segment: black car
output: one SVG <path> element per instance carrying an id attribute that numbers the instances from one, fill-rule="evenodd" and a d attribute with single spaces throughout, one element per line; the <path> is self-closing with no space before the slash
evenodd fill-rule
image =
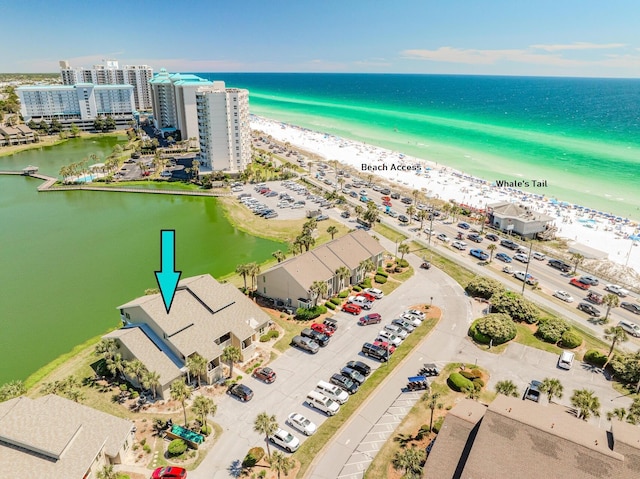
<path id="1" fill-rule="evenodd" d="M 483 237 L 476 233 L 471 233 L 467 235 L 467 239 L 477 243 L 481 243 L 483 241 Z"/>
<path id="2" fill-rule="evenodd" d="M 635 314 L 640 314 L 640 305 L 634 303 L 626 302 L 622 302 L 620 305 L 621 308 L 626 309 L 631 312 Z"/>
<path id="3" fill-rule="evenodd" d="M 253 395 L 253 391 L 249 387 L 242 384 L 234 384 L 228 389 L 227 393 L 239 399 L 244 402 L 247 402 L 252 399 Z"/>
<path id="4" fill-rule="evenodd" d="M 382 188 L 384 189 L 381 189 L 380 193 L 383 195 L 390 195 L 391 192 L 390 189 L 386 188 Z"/>
<path id="5" fill-rule="evenodd" d="M 462 229 L 468 230 L 469 228 L 470 230 L 470 225 L 468 223 L 464 222 L 459 222 L 457 226 Z"/>
<path id="6" fill-rule="evenodd" d="M 571 265 L 567 264 L 560 260 L 555 259 L 551 259 L 548 261 L 548 265 L 552 267 L 560 270 L 564 272 L 569 272 L 571 269 Z"/>
<path id="7" fill-rule="evenodd" d="M 325 347 L 328 343 L 330 339 L 328 335 L 315 331 L 309 328 L 304 328 L 300 333 L 301 336 L 311 339 L 317 343 L 322 347 Z"/>
<path id="8" fill-rule="evenodd" d="M 493 234 L 487 234 L 486 237 L 488 240 L 496 242 L 500 240 L 500 239 L 497 235 Z"/>
<path id="9" fill-rule="evenodd" d="M 354 369 L 348 367 L 344 367 L 340 372 L 342 375 L 347 377 L 355 382 L 359 383 L 360 385 L 364 383 L 365 379 L 366 379 L 364 375 Z"/>
<path id="10" fill-rule="evenodd" d="M 347 377 L 340 374 L 335 374 L 330 377 L 330 382 L 344 390 L 350 394 L 353 394 L 358 391 L 359 387 L 358 383 Z"/>
<path id="11" fill-rule="evenodd" d="M 401 200 L 401 202 L 405 204 L 410 205 L 413 203 L 413 199 L 408 197 L 403 197 Z"/>
<path id="12" fill-rule="evenodd" d="M 512 250 L 517 250 L 519 247 L 518 243 L 515 242 L 511 240 L 505 239 L 504 239 L 500 241 L 500 245 Z"/>
<path id="13" fill-rule="evenodd" d="M 344 218 L 349 218 L 350 216 L 350 212 L 348 211 L 344 211 L 341 213 L 341 217 Z"/>
<path id="14" fill-rule="evenodd" d="M 377 361 L 385 362 L 389 360 L 389 355 L 386 350 L 380 347 L 374 345 L 370 343 L 364 343 L 361 350 L 364 355 L 379 360 Z"/>
<path id="15" fill-rule="evenodd" d="M 400 215 L 399 214 L 398 219 L 401 223 L 408 223 L 409 221 L 409 219 L 404 215 Z"/>
<path id="16" fill-rule="evenodd" d="M 576 308 L 582 311 L 583 311 L 592 316 L 597 317 L 601 315 L 600 311 L 592 305 L 588 303 L 584 302 L 580 302 Z"/>
<path id="17" fill-rule="evenodd" d="M 393 199 L 398 199 L 400 198 L 400 194 L 396 192 L 394 192 L 390 194 L 390 197 Z"/>
<path id="18" fill-rule="evenodd" d="M 359 372 L 365 376 L 369 375 L 371 371 L 371 367 L 364 363 L 360 361 L 351 361 L 347 362 L 346 366 Z"/>

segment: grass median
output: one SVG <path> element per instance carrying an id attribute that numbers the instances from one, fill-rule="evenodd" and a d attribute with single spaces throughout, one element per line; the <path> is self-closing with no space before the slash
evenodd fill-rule
<path id="1" fill-rule="evenodd" d="M 312 461 L 336 433 L 384 380 L 421 341 L 425 338 L 438 322 L 441 316 L 441 311 L 435 307 L 431 307 L 427 318 L 396 350 L 390 358 L 389 362 L 376 369 L 360 388 L 358 392 L 346 403 L 342 405 L 338 414 L 329 418 L 321 425 L 316 433 L 305 441 L 294 456 L 300 463 L 300 469 L 297 477 L 303 477 Z"/>

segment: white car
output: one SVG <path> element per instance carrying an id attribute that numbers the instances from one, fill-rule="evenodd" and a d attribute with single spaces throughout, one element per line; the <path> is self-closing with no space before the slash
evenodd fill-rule
<path id="1" fill-rule="evenodd" d="M 396 336 L 403 340 L 407 337 L 408 333 L 400 327 L 396 325 L 390 324 L 386 325 L 385 325 L 384 329 L 390 332 Z"/>
<path id="2" fill-rule="evenodd" d="M 640 337 L 640 326 L 630 321 L 627 321 L 623 320 L 618 323 L 618 326 L 622 328 L 623 330 L 629 334 L 630 334 L 635 337 Z"/>
<path id="3" fill-rule="evenodd" d="M 311 421 L 301 414 L 297 413 L 291 413 L 288 417 L 286 422 L 293 427 L 307 436 L 310 436 L 316 432 L 317 426 Z"/>
<path id="4" fill-rule="evenodd" d="M 373 296 L 377 299 L 380 299 L 384 297 L 384 294 L 382 290 L 375 288 L 368 288 L 363 291 Z"/>
<path id="5" fill-rule="evenodd" d="M 410 314 L 416 316 L 421 320 L 424 320 L 425 316 L 425 313 L 418 310 L 413 309 L 405 311 L 405 313 Z"/>
<path id="6" fill-rule="evenodd" d="M 295 452 L 299 447 L 300 443 L 299 439 L 294 436 L 289 432 L 282 429 L 278 429 L 273 435 L 269 436 L 269 440 L 270 442 L 279 446 L 289 452 Z"/>
<path id="7" fill-rule="evenodd" d="M 621 297 L 626 297 L 629 293 L 629 291 L 625 289 L 618 285 L 612 284 L 608 284 L 604 289 Z"/>
<path id="8" fill-rule="evenodd" d="M 450 242 L 450 239 L 443 233 L 441 233 L 437 235 L 437 239 L 438 239 L 446 243 Z"/>
<path id="9" fill-rule="evenodd" d="M 537 260 L 542 261 L 546 259 L 546 255 L 542 253 L 538 252 L 533 252 L 532 257 Z"/>
<path id="10" fill-rule="evenodd" d="M 568 292 L 560 290 L 556 290 L 553 295 L 558 298 L 566 302 L 570 303 L 574 301 L 574 299 Z"/>
<path id="11" fill-rule="evenodd" d="M 514 259 L 523 263 L 528 263 L 529 261 L 529 259 L 527 255 L 520 253 L 518 253 L 514 255 L 513 258 Z"/>
<path id="12" fill-rule="evenodd" d="M 517 279 L 524 282 L 526 277 L 526 283 L 531 285 L 535 284 L 537 280 L 531 275 L 522 271 L 517 271 L 513 273 L 513 276 Z"/>
<path id="13" fill-rule="evenodd" d="M 462 251 L 462 250 L 466 250 L 467 245 L 465 242 L 459 241 L 454 241 L 452 244 L 453 247 Z"/>
<path id="14" fill-rule="evenodd" d="M 417 316 L 407 313 L 403 313 L 400 317 L 400 318 L 405 320 L 411 324 L 416 327 L 421 326 L 419 325 L 423 322 Z"/>
<path id="15" fill-rule="evenodd" d="M 396 347 L 400 345 L 402 341 L 402 339 L 389 331 L 385 329 L 383 329 L 378 333 L 378 337 L 377 340 L 380 340 L 384 342 L 388 342 Z"/>

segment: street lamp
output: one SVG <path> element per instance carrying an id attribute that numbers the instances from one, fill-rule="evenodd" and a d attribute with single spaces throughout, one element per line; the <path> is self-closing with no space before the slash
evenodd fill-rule
<path id="1" fill-rule="evenodd" d="M 527 278 L 530 262 L 531 254 L 533 243 L 532 239 L 530 242 L 530 246 L 526 265 L 521 294 L 523 296 L 528 277 Z"/>

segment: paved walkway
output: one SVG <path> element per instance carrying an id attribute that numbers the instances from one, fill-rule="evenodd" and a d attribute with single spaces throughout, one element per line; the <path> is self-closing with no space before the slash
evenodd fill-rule
<path id="1" fill-rule="evenodd" d="M 416 403 L 424 393 L 424 391 L 400 393 L 393 403 L 370 429 L 351 455 L 338 475 L 338 479 L 362 479 L 366 470 L 386 441 L 393 433 L 405 416 Z"/>

